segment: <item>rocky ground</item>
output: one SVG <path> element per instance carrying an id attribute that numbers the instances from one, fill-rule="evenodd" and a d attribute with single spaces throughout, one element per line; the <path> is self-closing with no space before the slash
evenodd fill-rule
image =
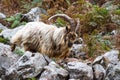
<path id="1" fill-rule="evenodd" d="M 37 53 L 25 52 L 23 56 L 19 56 L 13 52 L 11 52 L 11 49 L 9 45 L 7 45 L 0 43 L 0 76 L 2 80 L 23 80 L 28 78 L 32 78 L 34 77 L 38 80 L 119 80 L 120 78 L 120 61 L 118 57 L 119 53 L 120 52 L 116 50 L 112 50 L 108 52 L 107 52 L 103 55 L 99 56 L 92 62 L 93 61 L 88 61 L 84 62 L 76 59 L 68 58 L 72 60 L 70 60 L 64 63 L 64 62 L 59 65 L 55 61 L 51 60 L 47 57 L 45 57 L 39 53 Z"/>
<path id="2" fill-rule="evenodd" d="M 2 29 L 0 36 L 1 37 L 8 39 L 8 41 L 6 44 L 0 43 L 0 80 L 26 80 L 29 78 L 35 78 L 35 80 L 120 80 L 120 68 L 119 51 L 114 49 L 111 50 L 107 52 L 103 53 L 103 55 L 97 57 L 93 60 L 91 61 L 87 60 L 83 60 L 86 59 L 86 54 L 82 51 L 81 50 L 83 47 L 84 46 L 83 41 L 80 37 L 77 42 L 77 43 L 74 44 L 71 50 L 71 54 L 69 58 L 66 59 L 66 61 L 61 61 L 63 62 L 59 63 L 53 60 L 48 58 L 47 56 L 43 56 L 42 54 L 38 53 L 34 53 L 27 51 L 28 52 L 24 52 L 22 49 L 18 48 L 18 51 L 11 52 L 11 48 L 9 42 L 9 41 L 14 34 L 20 29 L 25 25 L 23 25 L 13 29 L 9 29 L 1 23 L 0 24 L 0 30 Z M 39 14 L 44 13 L 45 15 L 46 11 L 37 7 L 32 9 L 31 10 L 31 11 L 25 14 L 23 14 L 24 18 L 25 18 L 29 21 L 39 21 L 41 17 L 40 16 Z M 0 19 L 2 19 L 7 18 L 5 17 L 7 16 L 2 13 L 0 13 Z M 23 53 L 23 55 L 17 54 L 15 54 L 19 52 L 19 53 Z"/>

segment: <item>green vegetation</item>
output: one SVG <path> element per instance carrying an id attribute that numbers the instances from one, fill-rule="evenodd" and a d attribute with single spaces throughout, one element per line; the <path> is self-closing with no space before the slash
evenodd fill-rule
<path id="1" fill-rule="evenodd" d="M 2 31 L 2 29 L 0 29 L 0 34 Z"/>
<path id="2" fill-rule="evenodd" d="M 28 78 L 30 79 L 26 79 L 29 80 L 38 80 L 35 78 Z"/>
<path id="3" fill-rule="evenodd" d="M 22 56 L 24 53 L 24 51 L 18 48 L 16 48 L 14 52 L 19 55 Z"/>
<path id="4" fill-rule="evenodd" d="M 83 38 L 85 39 L 85 42 L 87 46 L 84 47 L 84 50 L 88 55 L 90 57 L 94 56 L 92 55 L 97 56 L 105 52 L 110 50 L 111 48 L 112 50 L 112 45 L 109 39 L 104 39 L 103 36 L 99 35 L 90 35 L 86 34 L 86 36 L 85 34 Z"/>
<path id="5" fill-rule="evenodd" d="M 117 15 L 120 15 L 120 9 L 116 10 L 115 11 L 114 13 Z"/>
<path id="6" fill-rule="evenodd" d="M 11 26 L 11 28 L 14 28 L 20 25 L 25 25 L 27 23 L 23 21 L 21 21 L 22 17 L 22 14 L 20 13 L 18 14 L 14 15 L 16 16 L 11 16 L 5 19 L 7 21 L 11 23 L 12 23 Z"/>
<path id="7" fill-rule="evenodd" d="M 2 43 L 7 44 L 9 41 L 9 39 L 6 39 L 2 37 L 0 37 L 0 43 Z"/>

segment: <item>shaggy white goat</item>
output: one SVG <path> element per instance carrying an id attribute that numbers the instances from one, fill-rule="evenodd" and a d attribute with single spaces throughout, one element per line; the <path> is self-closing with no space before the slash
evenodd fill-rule
<path id="1" fill-rule="evenodd" d="M 12 37 L 11 42 L 13 44 L 12 46 L 12 50 L 14 50 L 15 46 L 18 45 L 18 46 L 21 45 L 24 47 L 25 51 L 37 51 L 41 53 L 50 56 L 48 57 L 62 58 L 66 57 L 68 55 L 69 51 L 69 50 L 72 46 L 72 44 L 73 44 L 75 40 L 77 35 L 76 36 L 75 27 L 80 25 L 76 25 L 78 24 L 74 22 L 76 21 L 74 20 L 68 16 L 64 14 L 57 14 L 53 16 L 48 19 L 50 20 L 57 17 L 61 17 L 63 18 L 70 23 L 70 27 L 66 26 L 68 27 L 62 27 L 58 28 L 58 27 L 53 25 L 42 23 L 44 22 L 31 22 L 27 23 L 25 27 L 20 30 Z"/>

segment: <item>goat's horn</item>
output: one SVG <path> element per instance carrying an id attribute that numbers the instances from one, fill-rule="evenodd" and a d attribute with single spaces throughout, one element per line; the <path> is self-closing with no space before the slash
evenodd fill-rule
<path id="1" fill-rule="evenodd" d="M 68 16 L 69 15 L 63 14 L 57 14 L 52 16 L 47 20 L 49 21 L 54 18 L 58 17 L 62 17 L 63 18 L 70 23 L 72 30 L 74 30 L 75 32 L 76 24 L 75 20 Z"/>
<path id="2" fill-rule="evenodd" d="M 77 22 L 75 32 L 77 33 L 78 30 L 80 26 L 80 22 L 79 18 L 77 18 Z"/>

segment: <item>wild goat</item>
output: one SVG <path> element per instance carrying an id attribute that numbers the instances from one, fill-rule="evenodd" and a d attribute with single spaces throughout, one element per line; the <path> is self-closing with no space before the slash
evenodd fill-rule
<path id="1" fill-rule="evenodd" d="M 13 36 L 11 40 L 12 46 L 12 50 L 14 50 L 16 45 L 22 45 L 24 47 L 25 51 L 37 51 L 50 57 L 59 58 L 63 58 L 67 56 L 69 52 L 69 50 L 72 46 L 72 45 L 74 42 L 77 36 L 77 35 L 75 31 L 77 26 L 78 29 L 79 25 L 79 21 L 74 20 L 68 16 L 64 14 L 57 14 L 55 15 L 54 15 L 48 19 L 49 21 L 54 18 L 60 17 L 64 19 L 70 23 L 70 26 L 62 27 L 58 28 L 58 27 L 53 25 L 42 23 L 44 22 L 30 22 L 25 25 L 25 27 L 20 30 Z"/>

